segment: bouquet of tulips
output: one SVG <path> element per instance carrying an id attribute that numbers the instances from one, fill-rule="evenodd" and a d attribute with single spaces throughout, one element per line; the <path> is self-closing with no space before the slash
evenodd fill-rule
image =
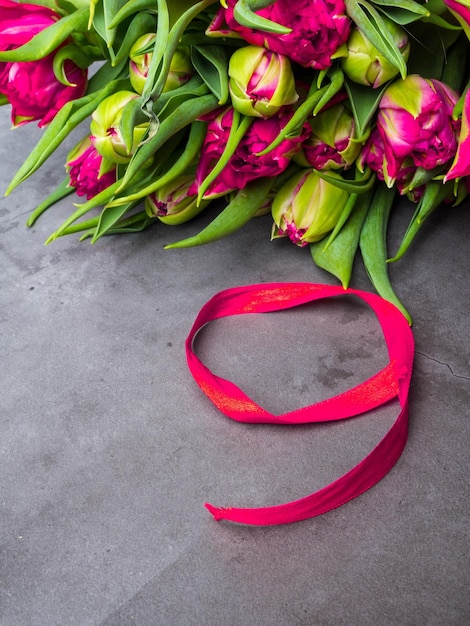
<path id="1" fill-rule="evenodd" d="M 272 213 L 272 238 L 283 237 L 300 247 L 309 247 L 314 263 L 332 273 L 347 288 L 356 254 L 361 255 L 374 288 L 408 314 L 398 299 L 388 278 L 387 263 L 402 257 L 428 215 L 444 203 L 458 204 L 470 191 L 470 93 L 467 89 L 470 16 L 470 0 L 194 0 L 43 0 L 35 4 L 0 0 L 0 103 L 10 106 L 13 127 L 37 121 L 44 133 L 10 183 L 7 193 L 35 172 L 80 123 L 88 123 L 86 134 L 67 154 L 65 181 L 31 213 L 28 225 L 56 201 L 73 192 L 83 199 L 47 241 L 79 231 L 94 242 L 106 234 L 137 232 L 156 223 L 182 224 L 217 200 L 218 214 L 201 232 L 166 247 L 177 248 L 204 244 L 232 233 L 258 215 Z M 399 248 L 390 259 L 386 243 L 387 222 L 397 196 L 407 196 L 417 207 Z"/>

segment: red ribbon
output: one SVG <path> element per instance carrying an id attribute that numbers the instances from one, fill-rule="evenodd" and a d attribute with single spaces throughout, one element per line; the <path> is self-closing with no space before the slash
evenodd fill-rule
<path id="1" fill-rule="evenodd" d="M 344 504 L 373 486 L 387 474 L 399 458 L 406 444 L 408 429 L 408 395 L 412 369 L 414 349 L 413 337 L 407 320 L 393 304 L 376 295 L 366 292 L 334 286 L 306 283 L 272 283 L 232 288 L 218 293 L 202 307 L 186 340 L 186 354 L 189 368 L 200 388 L 225 415 L 237 421 L 259 423 L 292 424 L 328 421 L 349 418 L 379 406 L 398 396 L 401 410 L 393 425 L 374 449 L 356 466 L 331 484 L 303 498 L 281 505 L 257 508 L 216 507 L 208 503 L 204 504 L 217 521 L 223 519 L 246 524 L 269 525 L 295 522 L 322 514 Z M 221 317 L 250 313 L 262 313 L 295 307 L 315 300 L 344 295 L 355 295 L 367 303 L 375 313 L 380 323 L 390 358 L 389 364 L 372 377 L 349 390 L 332 398 L 277 416 L 272 414 L 257 404 L 233 383 L 216 375 L 201 362 L 192 349 L 194 337 L 205 324 Z"/>

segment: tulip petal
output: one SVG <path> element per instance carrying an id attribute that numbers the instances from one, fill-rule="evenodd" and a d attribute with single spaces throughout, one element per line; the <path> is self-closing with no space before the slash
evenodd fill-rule
<path id="1" fill-rule="evenodd" d="M 456 155 L 451 167 L 444 179 L 445 182 L 454 179 L 470 175 L 470 89 L 468 89 L 465 96 L 462 114 L 461 128 Z"/>

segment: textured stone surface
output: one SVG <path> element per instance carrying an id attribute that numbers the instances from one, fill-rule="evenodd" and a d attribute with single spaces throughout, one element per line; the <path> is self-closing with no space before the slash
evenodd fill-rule
<path id="1" fill-rule="evenodd" d="M 256 626 L 462 626 L 470 622 L 468 533 L 469 499 L 468 465 L 470 373 L 467 259 L 470 230 L 469 206 L 443 210 L 429 219 L 411 252 L 391 269 L 397 290 L 413 316 L 417 351 L 411 394 L 410 440 L 398 464 L 380 484 L 350 503 L 321 517 L 288 526 L 261 529 L 214 522 L 203 506 L 204 501 L 245 506 L 274 504 L 306 495 L 345 472 L 375 445 L 396 416 L 395 404 L 343 424 L 295 427 L 241 425 L 222 416 L 199 391 L 186 368 L 183 342 L 201 305 L 217 291 L 231 286 L 268 281 L 334 282 L 333 278 L 313 266 L 307 253 L 280 241 L 270 242 L 270 218 L 262 218 L 226 240 L 192 250 L 164 251 L 162 245 L 195 233 L 209 216 L 177 229 L 162 226 L 134 236 L 108 237 L 92 245 L 73 236 L 42 245 L 72 210 L 73 196 L 49 210 L 30 230 L 23 225 L 30 211 L 62 178 L 66 145 L 32 177 L 0 203 L 0 331 L 1 353 L 0 399 L 0 625 L 5 626 L 177 626 L 225 624 Z M 376 371 L 387 359 L 376 318 L 360 303 L 347 299 L 276 314 L 222 320 L 207 327 L 198 339 L 199 352 L 218 373 L 229 377 L 272 411 L 279 412 L 338 393 Z M 32 126 L 10 131 L 7 109 L 0 110 L 2 192 L 40 133 Z M 395 247 L 413 210 L 407 204 L 395 212 L 390 241 Z M 360 266 L 352 286 L 372 289 Z"/>

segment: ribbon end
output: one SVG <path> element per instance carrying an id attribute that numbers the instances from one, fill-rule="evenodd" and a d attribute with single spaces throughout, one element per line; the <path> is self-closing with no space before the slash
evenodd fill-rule
<path id="1" fill-rule="evenodd" d="M 225 510 L 222 508 L 216 507 L 213 505 L 209 503 L 204 503 L 204 505 L 208 510 L 217 522 L 224 518 L 223 511 Z"/>

